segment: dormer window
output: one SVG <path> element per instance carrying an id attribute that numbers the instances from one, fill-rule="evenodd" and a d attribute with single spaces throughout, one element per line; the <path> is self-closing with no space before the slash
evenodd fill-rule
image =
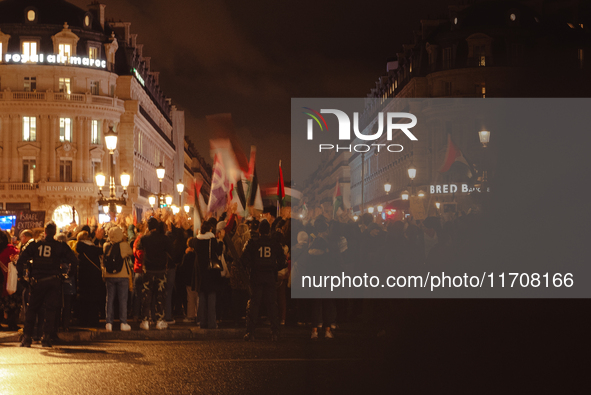
<path id="1" fill-rule="evenodd" d="M 38 14 L 37 9 L 33 7 L 29 7 L 25 9 L 24 14 L 25 22 L 28 23 L 35 23 L 37 22 Z"/>

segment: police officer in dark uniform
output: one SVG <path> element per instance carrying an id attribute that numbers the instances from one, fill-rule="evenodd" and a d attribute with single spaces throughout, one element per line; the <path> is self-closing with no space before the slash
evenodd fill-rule
<path id="1" fill-rule="evenodd" d="M 61 242 L 54 239 L 57 229 L 56 224 L 52 221 L 45 225 L 45 240 L 32 242 L 21 253 L 17 262 L 17 268 L 21 274 L 26 262 L 33 261 L 30 265 L 30 296 L 25 319 L 24 335 L 20 347 L 30 347 L 36 318 L 38 312 L 45 302 L 46 311 L 43 331 L 44 335 L 41 342 L 43 347 L 51 347 L 50 335 L 55 332 L 56 311 L 60 308 L 62 283 L 61 282 L 61 264 L 66 263 L 76 268 L 77 259 L 74 253 L 65 242 Z"/>
<path id="2" fill-rule="evenodd" d="M 284 252 L 280 244 L 270 238 L 269 234 L 270 226 L 267 221 L 261 221 L 259 228 L 260 237 L 249 240 L 242 256 L 243 263 L 248 271 L 250 277 L 251 297 L 248 303 L 247 310 L 247 318 L 246 322 L 247 330 L 243 340 L 248 341 L 254 341 L 254 332 L 258 318 L 260 303 L 264 300 L 271 324 L 272 336 L 272 340 L 277 340 L 279 327 L 276 291 L 277 272 L 285 267 L 286 259 Z"/>

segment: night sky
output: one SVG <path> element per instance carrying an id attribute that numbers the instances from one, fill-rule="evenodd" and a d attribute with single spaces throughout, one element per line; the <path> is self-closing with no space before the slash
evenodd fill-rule
<path id="1" fill-rule="evenodd" d="M 285 179 L 290 180 L 290 98 L 295 97 L 365 97 L 381 74 L 385 73 L 387 59 L 395 56 L 403 44 L 412 42 L 412 31 L 420 28 L 420 19 L 446 17 L 448 4 L 457 2 L 426 0 L 404 1 L 382 1 L 370 0 L 356 3 L 337 1 L 270 1 L 258 0 L 225 2 L 219 1 L 189 0 L 158 1 L 150 0 L 105 0 L 106 18 L 131 22 L 131 32 L 138 34 L 138 43 L 144 44 L 143 55 L 152 57 L 151 64 L 152 71 L 160 71 L 160 83 L 164 92 L 186 114 L 186 134 L 195 144 L 201 154 L 209 160 L 209 133 L 204 120 L 206 115 L 231 112 L 247 156 L 251 144 L 257 145 L 257 172 L 262 183 L 276 183 L 278 161 L 282 160 Z M 70 0 L 74 4 L 85 9 L 90 0 Z"/>

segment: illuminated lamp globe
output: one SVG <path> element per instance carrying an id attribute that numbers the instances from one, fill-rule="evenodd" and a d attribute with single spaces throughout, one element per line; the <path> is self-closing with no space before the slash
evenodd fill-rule
<path id="1" fill-rule="evenodd" d="M 483 130 L 479 132 L 479 137 L 480 141 L 483 146 L 483 147 L 487 147 L 488 144 L 490 140 L 490 131 L 484 130 Z"/>
<path id="2" fill-rule="evenodd" d="M 425 196 L 425 192 L 421 190 L 421 191 L 418 192 L 418 196 L 422 198 L 423 197 Z"/>
<path id="3" fill-rule="evenodd" d="M 103 208 L 104 213 L 107 214 L 108 214 L 109 210 L 109 209 L 108 205 L 104 205 Z"/>
<path id="4" fill-rule="evenodd" d="M 117 141 L 118 137 L 111 126 L 108 131 L 105 135 L 105 143 L 108 150 L 112 152 L 116 149 L 117 145 Z"/>
<path id="5" fill-rule="evenodd" d="M 104 174 L 99 172 L 95 176 L 96 183 L 99 188 L 100 188 L 104 187 L 105 183 L 106 177 Z"/>
<path id="6" fill-rule="evenodd" d="M 175 205 L 173 205 L 172 207 L 171 205 L 171 209 L 173 213 L 174 214 L 175 214 L 179 213 L 180 209 Z"/>
<path id="7" fill-rule="evenodd" d="M 440 208 L 441 203 L 440 202 L 436 202 L 435 204 L 437 209 L 439 210 Z"/>
<path id="8" fill-rule="evenodd" d="M 386 193 L 389 193 L 391 191 L 392 185 L 390 183 L 386 183 L 385 185 L 384 183 L 384 189 Z"/>
<path id="9" fill-rule="evenodd" d="M 358 216 L 356 215 L 353 217 L 354 221 L 357 221 L 358 220 Z"/>
<path id="10" fill-rule="evenodd" d="M 117 204 L 116 209 L 117 214 L 121 214 L 122 210 L 122 206 L 118 205 Z"/>
<path id="11" fill-rule="evenodd" d="M 184 211 L 188 214 L 190 210 L 190 206 L 188 205 L 184 205 Z"/>
<path id="12" fill-rule="evenodd" d="M 165 201 L 168 207 L 169 206 L 172 204 L 172 200 L 173 200 L 172 196 L 168 195 L 165 197 Z"/>
<path id="13" fill-rule="evenodd" d="M 121 184 L 125 189 L 129 186 L 130 182 L 130 175 L 124 171 L 120 174 Z"/>
<path id="14" fill-rule="evenodd" d="M 182 193 L 184 189 L 184 185 L 181 180 L 178 181 L 180 182 L 176 185 L 178 193 L 181 194 L 182 194 Z"/>
<path id="15" fill-rule="evenodd" d="M 410 179 L 413 180 L 415 179 L 417 170 L 416 169 L 412 164 L 408 169 L 408 174 Z"/>
<path id="16" fill-rule="evenodd" d="M 401 194 L 401 199 L 404 200 L 408 200 L 409 198 L 409 192 L 405 190 Z"/>
<path id="17" fill-rule="evenodd" d="M 368 209 L 368 213 L 373 214 L 374 210 L 374 207 L 369 207 Z"/>
<path id="18" fill-rule="evenodd" d="M 149 203 L 152 207 L 156 202 L 156 196 L 152 195 L 150 197 L 149 195 L 148 201 L 149 199 Z"/>
<path id="19" fill-rule="evenodd" d="M 160 164 L 156 169 L 157 175 L 157 177 L 161 182 L 163 178 L 164 178 L 165 174 L 165 169 L 161 162 Z"/>
<path id="20" fill-rule="evenodd" d="M 379 205 L 377 208 L 378 212 L 381 213 L 382 213 L 383 209 L 383 206 Z"/>

